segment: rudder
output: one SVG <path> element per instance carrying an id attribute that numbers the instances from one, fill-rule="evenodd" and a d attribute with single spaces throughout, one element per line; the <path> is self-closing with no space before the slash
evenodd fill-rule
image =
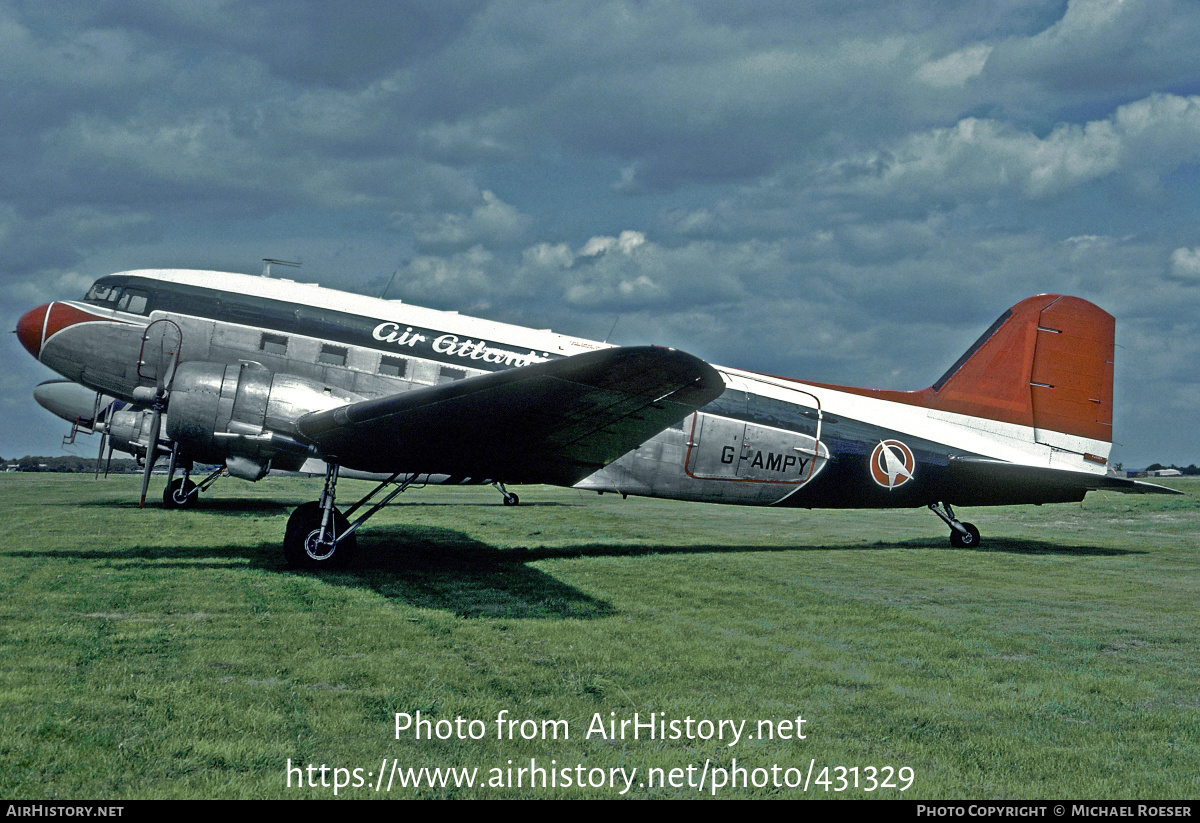
<path id="1" fill-rule="evenodd" d="M 1057 295 L 1042 295 L 1023 300 L 1005 313 L 946 375 L 925 392 L 928 406 L 945 411 L 967 414 L 1032 427 L 1035 441 L 1080 454 L 1097 463 L 1104 463 L 1111 445 L 1115 335 L 1115 319 L 1105 311 L 1081 298 Z"/>

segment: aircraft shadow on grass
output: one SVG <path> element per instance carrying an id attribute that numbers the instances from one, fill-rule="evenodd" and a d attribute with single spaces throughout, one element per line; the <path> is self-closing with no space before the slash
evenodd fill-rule
<path id="1" fill-rule="evenodd" d="M 203 508 L 196 510 L 209 514 L 222 515 L 237 515 L 241 514 L 254 515 L 276 515 L 289 513 L 298 505 L 297 501 L 283 501 L 270 499 L 224 498 L 213 497 L 203 501 Z M 125 509 L 136 510 L 140 508 L 136 500 L 114 499 L 87 501 L 71 504 L 80 508 Z"/>
<path id="2" fill-rule="evenodd" d="M 344 571 L 323 573 L 318 579 L 332 585 L 369 589 L 384 597 L 419 607 L 451 612 L 463 617 L 592 619 L 610 616 L 617 612 L 610 603 L 595 598 L 530 565 L 539 560 L 681 554 L 721 554 L 753 552 L 863 551 L 895 549 L 1047 555 L 1116 556 L 1146 553 L 1140 550 L 1092 546 L 1069 546 L 1033 539 L 992 537 L 986 549 L 949 549 L 937 538 L 834 546 L 818 545 L 620 545 L 590 544 L 562 547 L 497 548 L 456 530 L 439 527 L 396 525 L 375 530 L 361 540 L 353 563 Z M 312 574 L 282 568 L 276 543 L 263 542 L 256 545 L 197 546 L 138 546 L 125 549 L 27 549 L 3 553 L 10 556 L 109 561 L 125 568 L 146 560 L 183 569 L 228 567 L 227 559 L 242 557 L 254 567 L 289 575 Z M 271 501 L 240 501 L 263 504 Z"/>
<path id="3" fill-rule="evenodd" d="M 422 565 L 439 566 L 452 561 L 447 558 L 468 558 L 475 564 L 529 563 L 537 560 L 655 555 L 765 552 L 853 551 L 889 549 L 923 549 L 942 552 L 995 554 L 1002 553 L 1092 556 L 1121 556 L 1147 553 L 1143 550 L 1081 545 L 1067 545 L 1038 539 L 991 537 L 986 547 L 950 548 L 939 536 L 895 541 L 874 541 L 842 545 L 810 544 L 749 545 L 713 544 L 680 545 L 595 543 L 561 547 L 497 548 L 454 529 L 400 525 L 380 528 L 364 536 L 359 545 L 358 556 L 350 569 L 392 571 L 402 575 Z"/>
<path id="4" fill-rule="evenodd" d="M 205 498 L 196 511 L 214 514 L 267 514 L 290 513 L 304 500 L 285 500 L 214 497 Z M 141 508 L 136 500 L 112 499 L 108 500 L 97 500 L 69 503 L 74 507 L 84 508 L 123 509 L 136 510 Z M 402 505 L 406 508 L 439 507 L 496 509 L 499 505 L 491 502 L 467 503 L 454 501 L 442 502 L 407 501 Z M 521 509 L 553 507 L 578 507 L 582 504 L 547 501 L 521 502 Z"/>
<path id="5" fill-rule="evenodd" d="M 979 554 L 1000 554 L 1004 553 L 1042 555 L 1089 556 L 1121 556 L 1147 554 L 1146 550 L 1080 545 L 1065 545 L 1055 542 L 1025 538 L 1009 538 L 989 536 L 986 546 L 966 547 L 959 548 L 947 547 L 940 539 L 917 539 L 887 542 L 877 541 L 869 545 L 856 546 L 852 548 L 880 549 L 891 548 L 931 549 L 940 552 Z"/>
<path id="6" fill-rule="evenodd" d="M 895 548 L 946 551 L 984 551 L 980 549 L 948 549 L 937 539 L 839 546 L 807 545 L 773 546 L 690 545 L 686 546 L 589 544 L 570 547 L 496 548 L 455 530 L 436 527 L 394 526 L 377 530 L 360 542 L 356 559 L 345 572 L 321 577 L 329 583 L 372 589 L 384 596 L 398 599 L 415 606 L 449 611 L 468 617 L 594 619 L 617 613 L 612 604 L 596 599 L 529 565 L 539 560 L 681 554 L 713 554 L 753 552 L 851 551 Z M 1145 552 L 1092 546 L 1069 547 L 1038 540 L 999 538 L 990 540 L 987 551 L 1034 555 L 1118 556 Z M 274 566 L 271 546 L 267 548 L 266 565 Z"/>

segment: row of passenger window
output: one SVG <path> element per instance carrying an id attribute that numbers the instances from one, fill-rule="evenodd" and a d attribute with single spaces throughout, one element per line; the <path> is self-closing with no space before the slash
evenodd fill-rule
<path id="1" fill-rule="evenodd" d="M 378 367 L 378 374 L 396 378 L 410 378 L 409 359 L 388 355 L 382 355 Z M 317 358 L 317 363 L 345 367 L 348 361 L 349 349 L 345 347 L 322 343 Z M 266 354 L 287 356 L 288 337 L 272 333 L 262 333 L 259 349 Z M 437 380 L 439 384 L 452 382 L 466 378 L 468 374 L 467 369 L 457 368 L 443 365 L 438 368 Z"/>

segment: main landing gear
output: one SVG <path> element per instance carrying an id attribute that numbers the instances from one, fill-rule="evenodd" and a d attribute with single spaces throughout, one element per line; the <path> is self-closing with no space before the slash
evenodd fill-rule
<path id="1" fill-rule="evenodd" d="M 169 509 L 181 509 L 194 507 L 198 501 L 200 493 L 208 489 L 226 471 L 224 466 L 218 467 L 198 484 L 190 479 L 191 466 L 184 466 L 183 471 L 183 476 L 178 478 L 171 477 L 163 493 L 163 506 Z"/>
<path id="2" fill-rule="evenodd" d="M 330 463 L 327 467 L 323 491 L 319 501 L 303 504 L 294 511 L 288 521 L 284 541 L 284 555 L 288 567 L 315 570 L 345 568 L 352 559 L 357 547 L 356 532 L 368 519 L 416 482 L 418 475 L 413 474 L 398 482 L 399 471 L 380 484 L 343 514 L 334 506 L 339 469 L 338 464 Z M 348 519 L 382 490 L 395 482 L 397 486 L 352 523 Z"/>
<path id="3" fill-rule="evenodd" d="M 292 568 L 317 570 L 345 568 L 350 563 L 357 548 L 356 532 L 365 522 L 399 495 L 416 484 L 422 475 L 409 473 L 401 480 L 401 473 L 397 472 L 378 485 L 343 514 L 335 507 L 336 488 L 340 470 L 337 464 L 328 462 L 322 494 L 319 500 L 301 505 L 289 517 L 284 540 L 284 554 L 287 565 Z M 391 484 L 397 486 L 351 523 L 349 518 Z M 504 495 L 504 506 L 519 505 L 519 496 L 506 490 L 503 483 L 495 482 L 494 486 Z"/>
<path id="4" fill-rule="evenodd" d="M 951 527 L 950 540 L 951 546 L 955 548 L 977 548 L 980 544 L 980 532 L 973 524 L 960 521 L 955 516 L 949 503 L 932 503 L 927 507 Z"/>

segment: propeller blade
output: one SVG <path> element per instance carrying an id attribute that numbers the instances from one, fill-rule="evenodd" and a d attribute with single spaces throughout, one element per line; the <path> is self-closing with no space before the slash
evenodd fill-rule
<path id="1" fill-rule="evenodd" d="M 176 371 L 179 364 L 179 350 L 177 345 L 175 350 L 170 353 L 170 360 L 167 366 L 165 381 L 165 390 L 168 394 L 171 391 Z"/>
<path id="2" fill-rule="evenodd" d="M 97 456 L 95 470 L 95 479 L 99 479 L 101 462 L 104 456 L 105 448 L 108 443 L 108 433 L 105 429 L 101 434 L 99 449 Z"/>
<path id="3" fill-rule="evenodd" d="M 158 442 L 161 424 L 161 411 L 157 402 L 152 412 L 150 436 L 148 440 L 144 464 L 145 462 L 139 507 L 144 507 L 147 495 L 151 474 L 158 456 Z"/>
<path id="4" fill-rule="evenodd" d="M 173 346 L 172 350 L 167 350 L 167 329 L 164 329 L 159 339 L 160 349 L 155 379 L 156 383 L 157 394 L 160 399 L 170 392 L 179 360 L 179 344 L 173 341 Z"/>

